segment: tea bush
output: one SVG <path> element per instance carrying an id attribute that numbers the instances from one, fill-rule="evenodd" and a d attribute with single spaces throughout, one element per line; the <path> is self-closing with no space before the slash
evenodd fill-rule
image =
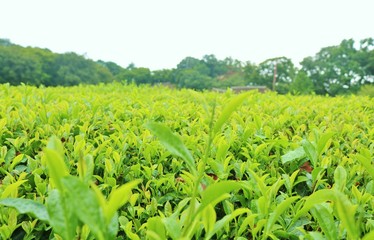
<path id="1" fill-rule="evenodd" d="M 46 88 L 0 85 L 0 239 L 256 239 L 374 239 L 373 207 L 374 203 L 373 163 L 374 145 L 374 105 L 370 97 L 352 96 L 332 97 L 278 95 L 270 92 L 263 94 L 251 92 L 237 96 L 228 91 L 224 94 L 131 85 L 111 84 L 107 85 Z"/>

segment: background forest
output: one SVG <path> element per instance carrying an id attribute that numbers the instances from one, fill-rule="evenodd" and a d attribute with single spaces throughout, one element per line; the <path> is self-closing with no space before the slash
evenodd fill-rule
<path id="1" fill-rule="evenodd" d="M 131 64 L 125 68 L 113 62 L 100 61 L 94 61 L 83 56 L 72 52 L 60 54 L 55 53 L 47 49 L 19 46 L 6 39 L 0 39 L 0 83 L 9 83 L 13 85 L 25 84 L 40 86 L 70 86 L 82 84 L 89 84 L 108 83 L 114 81 L 124 81 L 137 84 L 168 84 L 181 88 L 191 88 L 197 90 L 202 90 L 216 88 L 226 88 L 234 86 L 265 86 L 282 94 L 290 93 L 295 94 L 307 94 L 311 93 L 334 96 L 344 94 L 355 94 L 374 95 L 374 38 L 368 38 L 357 42 L 352 39 L 344 40 L 338 45 L 323 48 L 313 56 L 305 57 L 297 67 L 288 57 L 279 57 L 265 60 L 258 65 L 249 61 L 243 62 L 229 57 L 224 59 L 217 59 L 215 55 L 206 55 L 199 59 L 192 57 L 187 57 L 180 61 L 176 68 L 151 71 L 149 68 L 136 66 Z M 276 70 L 276 83 L 273 84 L 275 68 Z"/>

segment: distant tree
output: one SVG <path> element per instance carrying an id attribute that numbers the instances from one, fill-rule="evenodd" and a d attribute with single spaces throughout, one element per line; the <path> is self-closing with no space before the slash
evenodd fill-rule
<path id="1" fill-rule="evenodd" d="M 302 68 L 312 80 L 317 94 L 328 94 L 333 96 L 339 94 L 356 92 L 365 81 L 365 70 L 361 63 L 357 60 L 358 54 L 357 56 L 358 51 L 354 46 L 354 41 L 350 39 L 348 40 L 343 40 L 340 45 L 322 48 L 314 57 L 307 57 L 301 62 Z"/>
<path id="2" fill-rule="evenodd" d="M 208 76 L 212 77 L 212 78 L 223 75 L 229 71 L 228 67 L 224 61 L 219 60 L 212 54 L 208 55 L 204 55 L 202 60 L 205 64 L 206 68 L 207 66 L 209 70 Z"/>
<path id="3" fill-rule="evenodd" d="M 152 83 L 152 81 L 151 72 L 149 68 L 139 67 L 141 68 L 136 68 L 132 70 L 133 75 L 134 79 L 137 84 L 148 84 Z"/>
<path id="4" fill-rule="evenodd" d="M 117 64 L 113 62 L 107 62 L 100 60 L 99 60 L 96 62 L 103 66 L 107 68 L 111 73 L 114 76 L 118 76 L 121 72 L 122 71 L 125 69 L 123 68 Z"/>
<path id="5" fill-rule="evenodd" d="M 174 82 L 173 71 L 174 70 L 168 69 L 163 69 L 161 70 L 157 70 L 152 72 L 152 83 L 166 83 L 164 82 L 172 83 Z"/>
<path id="6" fill-rule="evenodd" d="M 203 56 L 202 60 L 197 59 L 192 57 L 187 57 L 180 62 L 177 66 L 177 69 L 174 70 L 175 79 L 179 87 L 190 87 L 196 89 L 208 89 L 214 86 L 217 87 L 225 87 L 232 86 L 241 85 L 245 84 L 245 78 L 243 73 L 242 64 L 240 61 L 229 58 L 222 60 L 217 59 L 213 54 Z M 192 76 L 188 76 L 189 73 Z"/>
<path id="7" fill-rule="evenodd" d="M 55 59 L 55 65 L 57 66 L 57 70 L 55 74 L 54 81 L 52 85 L 63 85 L 70 86 L 80 84 L 96 84 L 102 82 L 109 82 L 113 80 L 113 77 L 109 70 L 103 66 L 81 56 L 74 53 L 66 53 L 64 54 L 59 54 Z"/>
<path id="8" fill-rule="evenodd" d="M 191 57 L 185 57 L 177 66 L 177 71 L 184 70 L 188 69 L 197 71 L 198 72 L 203 75 L 209 76 L 210 72 L 210 70 L 209 68 L 204 61 Z"/>
<path id="9" fill-rule="evenodd" d="M 312 81 L 307 75 L 304 71 L 300 70 L 296 75 L 290 86 L 290 89 L 292 93 L 297 94 L 310 94 L 314 92 L 314 86 Z"/>
<path id="10" fill-rule="evenodd" d="M 209 68 L 204 61 L 191 57 L 186 57 L 178 64 L 176 69 L 173 72 L 174 78 L 176 83 L 178 87 L 183 88 L 192 88 L 198 90 L 204 89 L 212 87 L 213 81 L 211 77 L 209 76 L 210 72 Z"/>
<path id="11" fill-rule="evenodd" d="M 24 47 L 12 44 L 0 44 L 0 83 L 8 83 L 15 85 L 22 83 L 40 86 L 38 85 L 53 86 L 60 85 L 69 86 L 83 83 L 86 84 L 96 84 L 100 82 L 108 82 L 113 80 L 113 76 L 107 68 L 95 62 L 74 53 L 56 54 L 47 49 Z"/>
<path id="12" fill-rule="evenodd" d="M 276 75 L 275 90 L 280 93 L 286 93 L 289 91 L 290 85 L 295 75 L 296 70 L 294 65 L 291 60 L 285 57 L 279 57 L 275 58 L 269 59 L 259 64 L 258 69 L 258 79 L 253 79 L 256 85 L 262 85 L 266 86 L 271 89 L 273 88 L 274 69 L 276 65 Z"/>
<path id="13" fill-rule="evenodd" d="M 8 46 L 0 46 L 0 83 L 9 83 L 13 85 L 17 85 L 21 83 L 38 85 L 44 80 L 45 76 L 42 69 L 42 65 L 38 58 L 34 55 L 31 49 L 25 49 L 19 46 L 15 45 Z"/>
<path id="14" fill-rule="evenodd" d="M 242 62 L 236 59 L 230 58 L 232 57 L 227 57 L 222 61 L 225 68 L 226 68 L 226 72 L 232 73 L 233 72 L 241 72 L 243 67 L 243 66 Z"/>
<path id="15" fill-rule="evenodd" d="M 11 41 L 8 39 L 1 39 L 0 37 L 0 46 L 8 46 L 12 45 Z"/>
<path id="16" fill-rule="evenodd" d="M 118 76 L 121 80 L 126 80 L 129 82 L 133 82 L 137 84 L 150 84 L 152 83 L 152 79 L 151 72 L 149 68 L 140 67 L 138 68 L 134 66 L 134 67 L 127 68 L 122 71 Z"/>
<path id="17" fill-rule="evenodd" d="M 244 76 L 246 84 L 247 85 L 261 85 L 264 84 L 260 81 L 259 80 L 260 78 L 258 66 L 253 63 L 250 62 L 246 62 L 243 68 Z"/>
<path id="18" fill-rule="evenodd" d="M 130 63 L 126 68 L 127 70 L 131 70 L 136 68 L 135 64 L 134 63 Z"/>
<path id="19" fill-rule="evenodd" d="M 360 46 L 359 50 L 356 55 L 356 59 L 359 63 L 363 70 L 365 74 L 364 75 L 361 82 L 361 85 L 373 83 L 374 81 L 374 39 L 372 38 L 368 38 L 360 41 Z"/>
<path id="20" fill-rule="evenodd" d="M 197 90 L 201 90 L 211 88 L 213 84 L 213 80 L 209 76 L 201 74 L 199 71 L 192 69 L 184 69 L 178 71 L 176 77 L 176 82 L 178 87 L 185 88 L 191 88 Z"/>

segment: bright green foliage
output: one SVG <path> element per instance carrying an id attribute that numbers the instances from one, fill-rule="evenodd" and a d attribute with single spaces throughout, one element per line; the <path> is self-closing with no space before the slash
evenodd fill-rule
<path id="1" fill-rule="evenodd" d="M 17 198 L 8 198 L 0 199 L 0 204 L 7 206 L 16 208 L 19 213 L 29 213 L 39 219 L 48 223 L 52 226 L 54 233 L 65 239 L 75 239 L 77 229 L 83 229 L 86 225 L 97 239 L 112 239 L 117 235 L 118 227 L 118 219 L 117 210 L 123 206 L 130 198 L 132 188 L 136 187 L 139 181 L 133 181 L 118 188 L 112 190 L 107 203 L 101 192 L 92 190 L 86 183 L 77 177 L 69 175 L 63 157 L 63 145 L 56 137 L 52 137 L 49 141 L 44 151 L 50 177 L 57 189 L 51 190 L 46 200 L 46 206 L 34 200 Z M 79 238 L 83 237 L 80 234 Z"/>
<path id="2" fill-rule="evenodd" d="M 373 204 L 374 184 L 373 158 L 374 154 L 374 110 L 372 100 L 364 96 L 333 97 L 277 95 L 271 92 L 264 94 L 253 92 L 237 96 L 229 91 L 223 94 L 131 85 L 111 84 L 110 85 L 48 88 L 0 85 L 0 239 L 241 239 L 372 239 L 374 230 Z M 208 69 L 212 71 L 215 59 L 209 57 L 206 61 L 212 63 Z"/>
<path id="3" fill-rule="evenodd" d="M 148 123 L 147 128 L 151 130 L 153 134 L 154 134 L 159 138 L 161 143 L 166 147 L 166 149 L 177 156 L 181 157 L 186 163 L 191 173 L 196 176 L 197 172 L 194 159 L 193 159 L 192 155 L 184 145 L 182 141 L 177 136 L 172 133 L 170 129 L 161 124 L 155 123 Z"/>
<path id="4" fill-rule="evenodd" d="M 369 84 L 361 86 L 360 91 L 359 89 L 358 95 L 371 97 L 372 99 L 374 96 L 374 84 Z"/>
<path id="5" fill-rule="evenodd" d="M 30 213 L 34 215 L 37 218 L 43 221 L 49 221 L 49 216 L 45 207 L 45 206 L 37 202 L 27 199 L 19 199 L 21 198 L 13 199 L 9 198 L 5 198 L 0 200 L 0 204 L 8 206 L 14 207 L 21 213 Z"/>

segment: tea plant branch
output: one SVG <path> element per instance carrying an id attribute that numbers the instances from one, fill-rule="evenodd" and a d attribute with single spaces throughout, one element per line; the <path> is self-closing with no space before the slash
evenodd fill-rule
<path id="1" fill-rule="evenodd" d="M 198 174 L 196 182 L 194 186 L 193 196 L 192 194 L 190 209 L 188 217 L 186 221 L 186 226 L 188 226 L 196 219 L 197 215 L 195 208 L 196 200 L 198 196 L 199 190 L 199 188 L 205 172 L 205 168 L 207 164 L 208 159 L 210 152 L 211 147 L 213 140 L 213 126 L 215 113 L 216 105 L 216 101 L 214 101 L 211 116 L 209 122 L 208 142 L 205 148 L 205 152 L 202 159 L 201 164 L 198 169 Z M 184 229 L 183 232 L 186 236 L 190 236 L 193 230 L 193 227 L 189 227 Z"/>

